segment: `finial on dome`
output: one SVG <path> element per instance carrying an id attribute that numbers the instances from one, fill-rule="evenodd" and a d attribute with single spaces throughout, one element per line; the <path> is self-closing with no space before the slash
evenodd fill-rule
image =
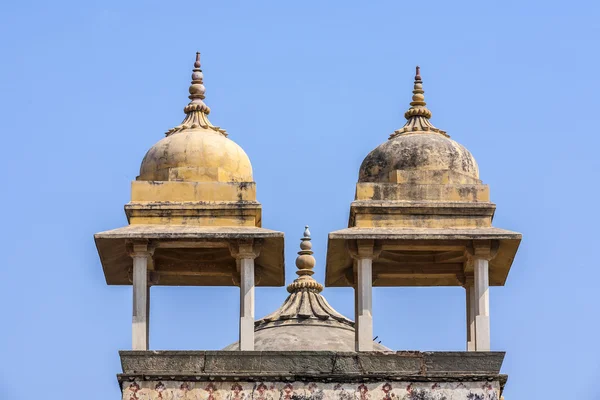
<path id="1" fill-rule="evenodd" d="M 287 290 L 291 293 L 305 288 L 309 289 L 313 289 L 320 293 L 323 289 L 323 286 L 314 280 L 312 276 L 314 273 L 313 269 L 316 264 L 316 260 L 313 256 L 312 245 L 309 227 L 307 224 L 304 231 L 302 239 L 301 237 L 300 250 L 296 262 L 296 266 L 298 269 L 295 273 L 299 276 L 294 282 L 287 286 Z"/>
<path id="2" fill-rule="evenodd" d="M 411 108 L 405 113 L 405 117 L 408 119 L 414 114 L 421 115 L 428 119 L 431 117 L 431 112 L 426 108 L 426 104 L 424 96 L 424 92 L 422 84 L 422 79 L 420 75 L 420 67 L 416 65 L 416 72 L 414 80 L 413 96 L 412 97 Z M 410 110 L 419 110 L 420 112 L 415 112 Z"/>
<path id="3" fill-rule="evenodd" d="M 410 104 L 411 107 L 405 113 L 406 123 L 401 129 L 397 130 L 391 135 L 389 139 L 397 137 L 398 135 L 412 133 L 428 133 L 432 132 L 439 133 L 448 137 L 445 131 L 440 130 L 432 125 L 429 120 L 432 115 L 431 111 L 426 107 L 422 79 L 420 73 L 420 66 L 416 66 L 416 71 L 414 79 L 413 95 Z"/>
<path id="4" fill-rule="evenodd" d="M 304 234 L 304 238 L 308 238 L 310 241 L 310 236 L 311 234 L 309 230 L 309 226 L 307 224 L 305 227 Z"/>
<path id="5" fill-rule="evenodd" d="M 314 268 L 316 261 L 313 255 L 310 230 L 308 226 L 306 226 L 301 240 L 300 247 L 296 261 L 296 265 L 298 269 L 296 272 L 298 276 L 287 288 L 290 294 L 280 308 L 271 314 L 255 322 L 256 330 L 271 326 L 280 326 L 289 322 L 295 323 L 305 320 L 311 320 L 311 323 L 317 323 L 320 321 L 327 321 L 327 324 L 338 322 L 348 326 L 354 327 L 354 323 L 333 309 L 321 294 L 323 286 L 312 278 Z"/>
<path id="6" fill-rule="evenodd" d="M 203 83 L 203 74 L 201 69 L 200 56 L 200 52 L 196 52 L 196 58 L 192 75 L 192 80 L 189 89 L 189 98 L 191 101 L 184 110 L 186 114 L 192 111 L 199 111 L 208 115 L 210 113 L 210 109 L 204 102 L 206 89 Z"/>
<path id="7" fill-rule="evenodd" d="M 190 95 L 188 97 L 191 101 L 184 109 L 186 116 L 183 122 L 178 126 L 167 131 L 166 135 L 168 136 L 174 133 L 187 129 L 193 129 L 198 128 L 211 129 L 226 136 L 226 131 L 217 126 L 211 124 L 207 117 L 210 112 L 210 108 L 204 103 L 206 89 L 203 83 L 203 74 L 201 69 L 200 52 L 196 52 L 196 57 L 192 74 L 192 79 L 189 91 Z"/>

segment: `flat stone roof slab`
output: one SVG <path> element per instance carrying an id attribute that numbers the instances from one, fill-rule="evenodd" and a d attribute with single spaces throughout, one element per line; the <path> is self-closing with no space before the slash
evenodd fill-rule
<path id="1" fill-rule="evenodd" d="M 190 247 L 196 243 L 206 243 L 208 247 L 226 249 L 231 242 L 255 239 L 261 241 L 260 253 L 255 262 L 257 274 L 256 286 L 283 286 L 285 282 L 284 259 L 284 233 L 257 227 L 209 227 L 205 226 L 136 224 L 95 234 L 94 237 L 103 268 L 107 284 L 118 285 L 131 285 L 129 273 L 134 263 L 127 250 L 127 244 L 132 241 L 146 241 L 157 246 L 154 257 L 159 257 L 161 244 L 167 243 L 174 249 L 181 243 L 180 255 L 182 259 L 180 268 L 191 268 L 195 270 L 161 276 L 155 285 L 178 286 L 233 286 L 232 275 L 235 269 L 235 260 L 227 254 L 224 260 L 222 252 L 213 256 L 221 260 L 220 265 L 227 264 L 226 268 L 219 270 L 220 266 L 215 262 L 204 265 Z M 194 264 L 190 264 L 190 260 L 199 260 Z M 205 270 L 207 273 L 195 273 Z"/>
<path id="2" fill-rule="evenodd" d="M 274 351 L 266 352 L 244 351 L 120 351 L 123 373 L 118 376 L 120 381 L 132 379 L 169 379 L 174 380 L 190 378 L 196 380 L 206 379 L 273 380 L 308 380 L 341 381 L 388 380 L 473 380 L 500 379 L 500 369 L 504 358 L 505 352 L 420 352 L 414 351 L 386 352 L 350 352 L 308 351 L 296 352 Z"/>

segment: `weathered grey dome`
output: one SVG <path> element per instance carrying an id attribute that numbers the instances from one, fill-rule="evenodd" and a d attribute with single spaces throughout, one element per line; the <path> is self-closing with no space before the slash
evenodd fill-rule
<path id="1" fill-rule="evenodd" d="M 419 66 L 417 66 L 411 106 L 405 113 L 406 122 L 404 126 L 393 133 L 386 142 L 382 144 L 369 153 L 361 165 L 359 173 L 359 182 L 396 183 L 403 183 L 407 181 L 415 184 L 432 182 L 432 177 L 439 177 L 444 173 L 459 181 L 464 180 L 470 181 L 479 179 L 479 171 L 475 159 L 467 149 L 450 138 L 446 132 L 433 126 L 430 120 L 432 113 L 426 106 Z"/>
<path id="2" fill-rule="evenodd" d="M 354 322 L 335 311 L 327 302 L 318 290 L 305 288 L 292 292 L 278 310 L 268 316 L 255 322 L 255 351 L 279 351 L 283 350 L 298 351 L 355 351 L 355 335 Z M 374 351 L 392 351 L 381 344 L 375 343 Z M 224 350 L 238 350 L 238 342 L 228 345 Z"/>
<path id="3" fill-rule="evenodd" d="M 404 133 L 393 137 L 369 153 L 362 163 L 359 173 L 359 182 L 389 182 L 391 172 L 396 170 L 405 171 L 449 171 L 458 173 L 474 179 L 479 179 L 479 172 L 477 164 L 474 158 L 466 148 L 448 137 L 436 132 L 428 133 L 418 132 L 420 133 Z"/>

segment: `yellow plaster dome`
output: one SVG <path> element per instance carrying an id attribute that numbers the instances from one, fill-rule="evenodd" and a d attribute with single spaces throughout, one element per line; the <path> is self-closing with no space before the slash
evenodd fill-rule
<path id="1" fill-rule="evenodd" d="M 138 180 L 147 181 L 220 182 L 253 182 L 252 168 L 249 158 L 241 147 L 227 137 L 226 131 L 211 124 L 207 117 L 210 112 L 209 107 L 203 102 L 205 90 L 203 83 L 203 77 L 200 65 L 199 53 L 198 52 L 192 76 L 192 84 L 189 89 L 191 102 L 184 109 L 186 116 L 183 122 L 178 126 L 168 131 L 167 136 L 154 145 L 146 154 L 141 165 Z"/>
<path id="2" fill-rule="evenodd" d="M 141 164 L 139 180 L 158 181 L 228 182 L 253 182 L 252 168 L 249 158 L 241 147 L 221 134 L 210 129 L 197 128 L 195 129 L 188 129 L 169 135 L 158 142 L 148 151 Z"/>
<path id="3" fill-rule="evenodd" d="M 479 170 L 475 159 L 467 149 L 453 140 L 443 131 L 433 126 L 430 121 L 431 113 L 426 107 L 419 68 L 417 67 L 411 107 L 405 114 L 407 121 L 404 127 L 394 132 L 387 141 L 369 153 L 362 163 L 359 172 L 359 182 L 388 182 L 399 183 L 406 181 L 417 183 L 431 182 L 435 175 L 446 174 L 450 180 L 468 181 L 479 180 Z"/>

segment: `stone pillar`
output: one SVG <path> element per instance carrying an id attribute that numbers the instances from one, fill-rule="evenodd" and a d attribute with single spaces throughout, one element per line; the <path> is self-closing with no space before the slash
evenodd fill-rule
<path id="1" fill-rule="evenodd" d="M 231 246 L 232 255 L 236 258 L 236 262 L 240 278 L 240 310 L 239 333 L 239 350 L 246 351 L 254 350 L 254 327 L 255 317 L 254 313 L 255 305 L 255 266 L 254 261 L 259 253 L 257 247 L 251 242 L 249 243 L 244 242 L 238 243 Z"/>
<path id="2" fill-rule="evenodd" d="M 149 265 L 151 264 L 153 252 L 147 244 L 133 244 L 132 249 L 130 254 L 133 259 L 133 275 L 132 279 L 133 289 L 133 306 L 132 329 L 132 350 L 149 350 L 149 294 L 148 273 Z"/>
<path id="3" fill-rule="evenodd" d="M 489 262 L 493 259 L 497 252 L 499 244 L 496 240 L 474 240 L 472 246 L 468 250 L 469 256 L 469 260 L 473 265 L 473 274 L 474 278 L 473 295 L 475 330 L 475 351 L 490 351 L 491 347 L 490 342 L 490 326 L 489 303 Z"/>
<path id="4" fill-rule="evenodd" d="M 474 257 L 474 273 L 475 321 L 475 332 L 476 330 L 475 347 L 476 351 L 490 351 L 490 328 L 489 305 L 489 262 L 487 259 Z"/>
<path id="5" fill-rule="evenodd" d="M 373 351 L 373 331 L 372 308 L 372 284 L 373 280 L 372 267 L 373 259 L 376 259 L 376 254 L 373 240 L 357 240 L 356 248 L 351 250 L 351 254 L 355 260 L 354 265 L 356 270 L 355 274 L 355 347 L 356 351 Z"/>
<path id="6" fill-rule="evenodd" d="M 472 275 L 466 277 L 465 285 L 464 286 L 466 293 L 466 321 L 467 343 L 466 347 L 467 351 L 475 351 L 475 339 L 476 335 L 475 330 L 475 299 L 474 282 L 474 278 Z"/>

